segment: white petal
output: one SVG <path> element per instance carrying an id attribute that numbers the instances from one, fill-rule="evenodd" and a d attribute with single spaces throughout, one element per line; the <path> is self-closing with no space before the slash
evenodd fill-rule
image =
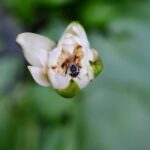
<path id="1" fill-rule="evenodd" d="M 77 22 L 73 22 L 66 28 L 68 29 L 66 29 L 64 34 L 67 33 L 72 33 L 73 35 L 77 35 L 82 41 L 84 45 L 85 46 L 89 47 L 89 44 L 88 39 L 85 32 L 84 28 Z"/>
<path id="2" fill-rule="evenodd" d="M 84 76 L 80 78 L 74 78 L 74 80 L 78 85 L 80 88 L 81 89 L 82 89 L 88 85 L 90 81 L 89 82 L 88 76 L 84 75 L 86 76 Z"/>
<path id="3" fill-rule="evenodd" d="M 87 61 L 91 60 L 91 62 L 94 58 L 93 54 L 90 48 L 88 47 L 82 47 L 82 49 L 84 53 L 85 54 L 87 59 L 89 60 Z"/>
<path id="4" fill-rule="evenodd" d="M 47 74 L 44 73 L 42 68 L 30 66 L 28 66 L 29 71 L 30 71 L 32 76 L 37 83 L 42 86 L 45 86 L 46 87 L 50 85 L 50 80 L 48 78 Z"/>
<path id="5" fill-rule="evenodd" d="M 84 72 L 83 71 L 80 73 L 83 75 L 85 74 L 85 72 L 88 73 L 89 78 L 91 81 L 94 78 L 93 71 L 92 67 L 90 66 L 89 61 L 92 59 L 89 59 L 89 57 L 87 56 L 86 57 L 83 57 L 83 59 L 81 60 L 81 66 L 82 66 L 82 68 L 85 70 Z M 93 57 L 93 53 L 92 53 L 92 57 Z M 92 58 L 93 61 L 93 58 Z M 81 70 L 82 70 L 82 69 Z"/>
<path id="6" fill-rule="evenodd" d="M 88 64 L 86 70 L 87 68 L 87 70 L 89 81 L 92 81 L 94 79 L 94 75 L 92 67 Z"/>
<path id="7" fill-rule="evenodd" d="M 41 66 L 40 58 L 39 58 L 42 54 L 43 50 L 48 51 L 50 51 L 56 44 L 54 42 L 47 38 L 43 36 L 37 34 L 31 33 L 21 33 L 23 34 L 19 34 L 16 40 L 18 43 L 19 44 L 20 44 L 23 49 L 23 50 L 25 57 L 30 64 L 34 66 Z"/>
<path id="8" fill-rule="evenodd" d="M 80 71 L 80 73 L 78 77 L 76 78 L 74 78 L 74 79 L 81 89 L 87 86 L 93 79 L 93 75 L 92 68 L 88 68 L 91 66 L 84 66 Z"/>
<path id="9" fill-rule="evenodd" d="M 46 68 L 47 66 L 49 53 L 46 51 L 48 50 L 42 49 L 39 51 L 39 60 L 43 68 Z"/>
<path id="10" fill-rule="evenodd" d="M 73 35 L 69 33 L 66 33 L 65 36 L 61 37 L 63 38 L 62 41 L 63 39 L 63 44 L 74 45 L 76 41 L 75 40 Z"/>
<path id="11" fill-rule="evenodd" d="M 81 45 L 81 42 L 79 38 L 75 35 L 68 33 L 67 33 L 63 34 L 63 35 L 59 41 L 58 44 L 59 46 L 64 47 L 62 48 L 66 50 L 70 53 L 73 53 L 74 48 L 78 45 Z"/>
<path id="12" fill-rule="evenodd" d="M 57 47 L 52 50 L 54 51 L 49 52 L 49 57 L 48 62 L 49 66 L 52 66 L 57 64 L 58 59 L 61 54 L 62 48 L 61 46 L 57 46 Z"/>
<path id="13" fill-rule="evenodd" d="M 63 40 L 67 37 L 73 40 L 78 44 L 82 46 L 82 50 L 86 56 L 86 58 L 87 56 L 89 60 L 93 60 L 93 54 L 91 50 L 90 51 L 90 47 L 88 39 L 84 30 L 82 26 L 77 22 L 74 22 L 70 24 L 65 31 L 60 41 L 63 41 L 60 43 L 62 43 L 66 40 Z M 74 46 L 75 48 L 75 43 Z"/>
<path id="14" fill-rule="evenodd" d="M 70 77 L 66 75 L 67 76 L 56 73 L 51 69 L 49 69 L 48 74 L 49 78 L 50 78 L 52 86 L 56 89 L 63 89 L 69 86 L 70 80 L 71 78 Z"/>

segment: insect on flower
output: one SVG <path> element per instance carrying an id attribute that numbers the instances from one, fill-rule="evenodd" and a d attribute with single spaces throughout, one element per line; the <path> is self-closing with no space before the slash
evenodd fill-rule
<path id="1" fill-rule="evenodd" d="M 79 91 L 87 86 L 101 71 L 103 66 L 100 58 L 98 52 L 91 48 L 86 34 L 84 28 L 77 22 L 72 22 L 66 29 L 63 34 L 61 38 L 59 39 L 57 43 L 43 36 L 37 34 L 31 33 L 22 33 L 18 35 L 16 40 L 18 44 L 20 44 L 23 50 L 24 55 L 30 65 L 28 68 L 31 73 L 33 78 L 39 85 L 47 87 L 51 85 L 58 93 L 64 97 L 72 97 L 76 95 Z"/>
<path id="2" fill-rule="evenodd" d="M 71 55 L 73 56 L 68 57 L 64 62 L 61 67 L 66 69 L 65 74 L 66 75 L 69 71 L 69 75 L 73 78 L 74 78 L 78 77 L 79 79 L 78 74 L 79 76 L 81 66 L 79 64 L 79 58 L 77 56 Z"/>
<path id="3" fill-rule="evenodd" d="M 73 78 L 77 77 L 78 76 L 80 72 L 79 71 L 79 64 L 71 64 L 69 68 L 70 70 L 70 71 L 69 75 Z"/>

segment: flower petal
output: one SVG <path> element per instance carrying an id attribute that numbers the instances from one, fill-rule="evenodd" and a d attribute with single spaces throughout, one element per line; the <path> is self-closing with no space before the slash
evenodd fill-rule
<path id="1" fill-rule="evenodd" d="M 81 38 L 80 40 L 78 36 L 77 38 L 77 36 L 70 33 L 64 33 L 60 40 L 59 39 L 58 45 L 62 47 L 64 47 L 62 48 L 68 51 L 68 52 L 73 53 L 74 48 L 78 45 L 82 45 Z"/>
<path id="2" fill-rule="evenodd" d="M 44 70 L 38 67 L 28 66 L 29 71 L 30 71 L 32 76 L 37 83 L 42 86 L 45 86 L 46 87 L 50 85 L 50 80 L 48 78 L 47 74 L 42 71 Z"/>
<path id="3" fill-rule="evenodd" d="M 89 43 L 84 29 L 81 25 L 81 24 L 77 22 L 74 22 L 70 23 L 70 24 L 65 31 L 64 35 L 66 33 L 72 33 L 72 34 L 77 36 L 81 39 L 82 39 L 83 42 L 85 46 L 89 47 Z"/>
<path id="4" fill-rule="evenodd" d="M 71 79 L 72 78 L 68 76 L 64 74 L 64 75 L 56 73 L 50 68 L 48 71 L 48 77 L 50 78 L 52 86 L 56 89 L 63 89 L 67 87 L 68 87 L 69 83 Z"/>
<path id="5" fill-rule="evenodd" d="M 47 68 L 48 64 L 47 66 L 48 62 L 48 58 L 49 54 L 47 51 L 48 50 L 42 49 L 39 51 L 39 60 L 43 68 Z"/>
<path id="6" fill-rule="evenodd" d="M 88 85 L 93 79 L 93 75 L 92 68 L 89 67 L 91 66 L 83 66 L 85 67 L 81 69 L 80 72 L 79 76 L 76 78 L 74 78 L 74 80 L 78 85 L 80 88 L 81 89 L 82 89 Z"/>
<path id="7" fill-rule="evenodd" d="M 72 22 L 67 28 L 64 33 L 61 39 L 64 40 L 67 35 L 68 37 L 68 34 L 72 34 L 72 39 L 73 37 L 75 42 L 76 40 L 76 43 L 82 46 L 82 50 L 85 54 L 87 58 L 88 57 L 89 60 L 93 60 L 93 54 L 91 50 L 90 49 L 90 45 L 88 39 L 86 35 L 86 33 L 83 27 L 77 22 Z"/>
<path id="8" fill-rule="evenodd" d="M 57 62 L 59 57 L 61 54 L 62 50 L 60 46 L 58 46 L 54 48 L 53 51 L 49 52 L 49 56 L 48 63 L 50 66 L 55 65 L 56 65 Z"/>
<path id="9" fill-rule="evenodd" d="M 52 41 L 45 37 L 37 34 L 31 33 L 21 33 L 23 34 L 19 34 L 16 40 L 18 43 L 19 44 L 20 44 L 23 49 L 24 55 L 27 60 L 31 65 L 36 66 L 42 66 L 41 61 L 40 63 L 40 58 L 38 58 L 42 55 L 43 51 L 43 50 L 48 51 L 52 50 L 56 44 Z"/>

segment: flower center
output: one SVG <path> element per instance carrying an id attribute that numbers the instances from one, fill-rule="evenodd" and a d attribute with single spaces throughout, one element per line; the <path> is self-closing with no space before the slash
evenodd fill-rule
<path id="1" fill-rule="evenodd" d="M 69 71 L 73 73 L 78 72 L 78 70 L 76 64 L 78 64 L 78 67 L 82 67 L 81 62 L 82 59 L 84 55 L 83 54 L 82 47 L 79 45 L 75 47 L 72 54 L 68 51 L 64 49 L 62 49 L 62 51 L 59 57 L 58 58 L 57 63 L 54 67 L 53 65 L 52 68 L 56 73 L 64 74 L 65 72 L 65 75 L 68 70 L 69 69 L 71 70 Z"/>

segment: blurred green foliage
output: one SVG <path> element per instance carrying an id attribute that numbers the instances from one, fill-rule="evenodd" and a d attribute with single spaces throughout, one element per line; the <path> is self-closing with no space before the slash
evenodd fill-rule
<path id="1" fill-rule="evenodd" d="M 142 150 L 150 150 L 150 98 L 150 71 L 149 67 L 150 61 L 150 2 L 146 1 L 125 0 L 121 1 L 113 0 L 114 1 L 95 0 L 91 1 L 87 0 L 79 1 L 81 0 L 28 0 L 24 1 L 16 0 L 2 0 L 1 4 L 2 8 L 0 12 L 0 34 L 2 30 L 4 34 L 0 36 L 0 150 Z M 16 34 L 27 31 L 39 33 L 57 41 L 61 35 L 67 24 L 74 20 L 78 20 L 86 29 L 92 47 L 98 50 L 104 63 L 104 69 L 101 75 L 96 78 L 89 86 L 72 99 L 66 99 L 59 96 L 50 88 L 44 88 L 39 86 L 35 83 L 26 67 L 27 65 L 21 54 L 19 46 L 17 50 L 8 43 L 4 33 L 12 33 L 13 30 Z M 7 18 L 9 20 L 5 26 L 1 26 Z M 4 47 L 8 46 L 14 51 L 11 52 Z"/>

